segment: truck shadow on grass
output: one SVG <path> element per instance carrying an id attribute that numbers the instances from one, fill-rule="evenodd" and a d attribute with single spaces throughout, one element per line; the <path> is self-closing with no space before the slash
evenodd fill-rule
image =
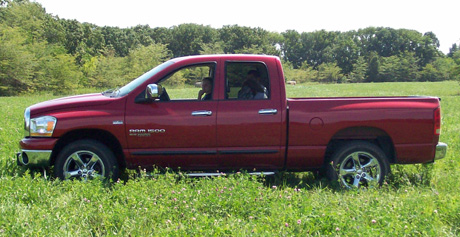
<path id="1" fill-rule="evenodd" d="M 303 172 L 299 173 L 281 172 L 271 176 L 266 176 L 261 179 L 268 188 L 273 186 L 307 190 L 324 189 L 341 190 L 345 189 L 340 185 L 339 181 L 330 181 L 323 175 L 319 174 L 316 172 Z M 415 187 L 429 187 L 431 184 L 433 172 L 433 164 L 419 164 L 410 166 L 398 165 L 392 166 L 392 171 L 382 185 L 394 189 L 398 189 L 402 187 L 412 186 Z"/>
<path id="2" fill-rule="evenodd" d="M 252 178 L 248 171 L 235 172 L 237 173 L 223 174 L 223 172 L 221 177 L 231 179 L 235 176 L 241 175 L 249 177 L 245 180 L 250 180 L 261 183 L 268 189 L 275 187 L 283 189 L 292 189 L 309 190 L 328 189 L 336 191 L 345 190 L 341 186 L 338 181 L 330 181 L 323 174 L 316 172 L 278 172 L 272 175 L 259 175 Z M 392 166 L 392 172 L 382 186 L 388 187 L 392 189 L 397 189 L 408 186 L 419 187 L 427 187 L 431 185 L 433 170 L 433 164 L 418 165 L 408 166 L 400 165 Z M 110 183 L 119 182 L 127 183 L 134 180 L 151 179 L 165 176 L 169 176 L 178 183 L 185 180 L 192 182 L 200 182 L 201 179 L 216 178 L 214 177 L 191 177 L 187 176 L 187 172 L 164 170 L 148 172 L 144 170 L 125 170 L 121 172 L 119 180 L 105 183 L 110 186 Z M 55 180 L 50 169 L 34 169 L 18 168 L 13 176 L 30 176 L 32 179 L 37 178 L 43 178 L 47 180 Z"/>

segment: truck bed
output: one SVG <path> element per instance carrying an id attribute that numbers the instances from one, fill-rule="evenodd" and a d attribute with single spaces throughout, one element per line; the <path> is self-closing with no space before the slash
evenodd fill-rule
<path id="1" fill-rule="evenodd" d="M 424 163 L 433 161 L 436 147 L 434 144 L 438 144 L 439 136 L 434 135 L 434 112 L 439 106 L 439 99 L 434 97 L 409 96 L 407 97 L 358 97 L 316 98 L 289 98 L 287 102 L 289 110 L 288 144 L 289 150 L 287 160 L 287 166 L 292 168 L 309 166 L 318 167 L 322 166 L 328 148 L 330 148 L 333 142 L 339 142 L 345 140 L 357 140 L 362 139 L 380 141 L 386 141 L 394 147 L 393 154 L 388 154 L 392 159 L 392 163 Z"/>

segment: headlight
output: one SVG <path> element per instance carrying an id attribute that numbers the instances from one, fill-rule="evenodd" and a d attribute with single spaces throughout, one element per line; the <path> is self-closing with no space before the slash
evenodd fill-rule
<path id="1" fill-rule="evenodd" d="M 30 108 L 26 108 L 25 112 L 24 113 L 24 125 L 25 135 L 24 133 L 25 137 L 31 136 L 30 135 Z"/>
<path id="2" fill-rule="evenodd" d="M 57 120 L 55 117 L 49 116 L 45 116 L 41 117 L 30 119 L 30 136 L 33 137 L 51 137 L 55 128 Z"/>

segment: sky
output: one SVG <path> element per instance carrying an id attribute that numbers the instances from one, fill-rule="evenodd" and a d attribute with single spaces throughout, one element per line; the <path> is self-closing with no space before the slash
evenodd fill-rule
<path id="1" fill-rule="evenodd" d="M 210 0 L 164 0 L 158 1 L 146 0 L 35 0 L 45 8 L 47 13 L 66 19 L 75 19 L 80 22 L 86 22 L 101 26 L 117 26 L 123 28 L 132 27 L 138 25 L 148 25 L 152 27 L 171 27 L 186 23 L 193 23 L 207 25 L 217 29 L 225 25 L 235 25 L 262 28 L 266 30 L 280 33 L 289 30 L 295 30 L 299 32 L 311 32 L 323 29 L 329 31 L 346 31 L 362 29 L 368 27 L 388 27 L 396 29 L 407 29 L 416 30 L 422 34 L 431 31 L 436 35 L 440 42 L 440 50 L 447 54 L 453 43 L 460 44 L 460 0 L 317 0 L 313 1 L 309 0 L 232 0 L 228 1 Z"/>

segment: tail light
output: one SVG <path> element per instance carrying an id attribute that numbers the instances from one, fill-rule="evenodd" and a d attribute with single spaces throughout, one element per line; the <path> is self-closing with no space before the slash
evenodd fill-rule
<path id="1" fill-rule="evenodd" d="M 434 134 L 436 135 L 440 135 L 441 131 L 441 109 L 439 106 L 434 112 Z"/>

